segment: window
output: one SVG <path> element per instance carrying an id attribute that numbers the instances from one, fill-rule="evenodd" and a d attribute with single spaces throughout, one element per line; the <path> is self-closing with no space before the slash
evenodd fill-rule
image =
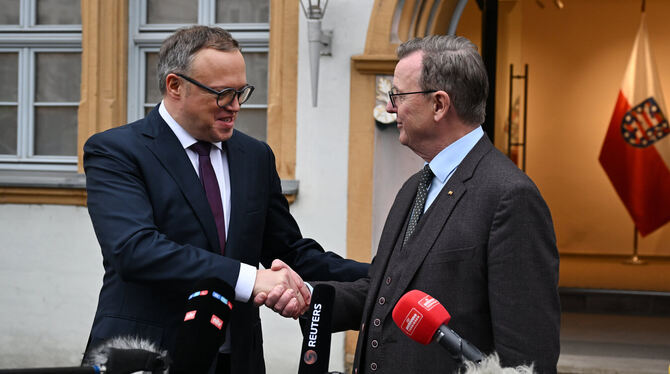
<path id="1" fill-rule="evenodd" d="M 244 104 L 236 123 L 236 128 L 260 140 L 267 140 L 267 117 L 269 18 L 269 0 L 129 0 L 129 55 L 128 120 L 133 121 L 146 115 L 161 99 L 156 76 L 157 53 L 162 41 L 178 28 L 193 24 L 216 25 L 226 29 L 240 42 L 246 64 L 248 82 L 256 88 L 250 100 Z"/>
<path id="2" fill-rule="evenodd" d="M 0 79 L 3 83 L 3 88 L 0 92 L 0 170 L 48 170 L 77 171 L 77 113 L 80 97 L 81 67 L 81 13 L 80 0 L 0 0 Z"/>

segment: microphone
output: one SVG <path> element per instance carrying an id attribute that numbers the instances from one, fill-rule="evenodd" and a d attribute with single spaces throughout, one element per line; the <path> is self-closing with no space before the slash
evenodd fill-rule
<path id="1" fill-rule="evenodd" d="M 155 344 L 150 341 L 138 337 L 124 336 L 120 336 L 108 340 L 87 352 L 82 363 L 83 366 L 99 367 L 103 373 L 116 374 L 120 374 L 133 373 L 139 371 L 145 371 L 155 373 L 163 373 L 167 371 L 169 364 L 169 360 L 167 356 L 167 351 L 159 350 Z"/>
<path id="2" fill-rule="evenodd" d="M 412 290 L 403 295 L 393 309 L 392 317 L 397 326 L 408 336 L 413 340 L 425 345 L 434 340 L 450 352 L 453 358 L 461 362 L 465 359 L 477 363 L 482 361 L 483 355 L 474 345 L 463 339 L 455 332 L 446 326 L 451 318 L 446 309 L 434 298 L 419 290 Z"/>
<path id="3" fill-rule="evenodd" d="M 186 305 L 184 319 L 177 332 L 177 343 L 173 356 L 173 363 L 170 368 L 170 373 L 187 373 L 192 374 L 207 373 L 215 360 L 218 351 L 225 339 L 226 329 L 233 306 L 230 300 L 234 298 L 234 291 L 231 286 L 219 279 L 210 278 L 198 282 L 195 287 L 196 291 L 189 295 Z"/>
<path id="4" fill-rule="evenodd" d="M 328 372 L 331 338 L 331 324 L 335 292 L 334 288 L 330 285 L 324 284 L 318 284 L 313 289 L 310 308 L 307 314 L 307 320 L 305 324 L 305 329 L 298 374 L 323 374 Z"/>
<path id="5" fill-rule="evenodd" d="M 165 351 L 159 351 L 153 343 L 136 337 L 115 337 L 88 351 L 81 366 L 75 367 L 61 367 L 14 369 L 0 369 L 0 374 L 43 374 L 47 373 L 58 374 L 91 374 L 95 373 L 114 374 L 128 374 L 138 372 L 150 372 L 156 374 L 167 372 L 169 362 Z"/>

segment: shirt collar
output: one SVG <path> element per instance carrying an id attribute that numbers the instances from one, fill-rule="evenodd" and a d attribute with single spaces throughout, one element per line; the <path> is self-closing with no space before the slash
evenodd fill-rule
<path id="1" fill-rule="evenodd" d="M 445 183 L 446 180 L 480 139 L 484 133 L 482 128 L 479 125 L 478 127 L 445 148 L 432 159 L 429 165 L 435 176 L 441 183 Z"/>
<path id="2" fill-rule="evenodd" d="M 160 115 L 164 120 L 173 132 L 177 137 L 184 149 L 186 149 L 197 142 L 199 141 L 191 135 L 170 115 L 165 106 L 162 100 L 158 110 Z M 222 142 L 210 143 L 212 144 L 221 150 L 222 148 Z"/>

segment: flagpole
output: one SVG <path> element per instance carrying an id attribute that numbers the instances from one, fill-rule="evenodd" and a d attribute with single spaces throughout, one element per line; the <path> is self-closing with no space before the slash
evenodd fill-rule
<path id="1" fill-rule="evenodd" d="M 633 250 L 634 248 L 633 254 L 631 258 L 625 261 L 626 264 L 637 265 L 642 265 L 646 263 L 646 261 L 639 259 L 638 254 L 638 231 L 636 226 L 634 224 L 634 231 Z"/>

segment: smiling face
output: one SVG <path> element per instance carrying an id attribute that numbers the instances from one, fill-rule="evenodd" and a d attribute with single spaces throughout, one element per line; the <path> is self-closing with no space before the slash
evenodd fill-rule
<path id="1" fill-rule="evenodd" d="M 396 107 L 394 108 L 389 101 L 386 108 L 388 112 L 397 114 L 397 126 L 400 132 L 399 137 L 400 143 L 408 147 L 421 156 L 424 152 L 424 148 L 434 139 L 434 124 L 431 107 L 431 94 L 412 94 L 395 97 Z M 393 84 L 398 93 L 422 91 L 419 83 L 422 67 L 422 60 L 423 54 L 420 50 L 401 59 L 395 68 Z"/>
<path id="2" fill-rule="evenodd" d="M 196 139 L 211 142 L 227 141 L 232 135 L 234 125 L 240 106 L 237 97 L 229 104 L 223 108 L 218 107 L 215 95 L 175 75 L 174 79 L 179 79 L 180 102 L 177 112 L 173 116 L 178 123 L 191 135 Z M 195 54 L 187 76 L 207 86 L 219 91 L 225 88 L 234 88 L 239 90 L 247 84 L 244 58 L 239 50 L 227 51 L 221 51 L 210 48 L 204 48 Z"/>

